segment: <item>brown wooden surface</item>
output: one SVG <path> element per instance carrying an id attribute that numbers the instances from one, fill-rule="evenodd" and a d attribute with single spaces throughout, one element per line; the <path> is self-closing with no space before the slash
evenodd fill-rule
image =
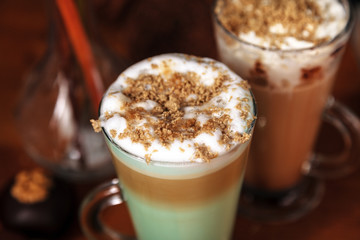
<path id="1" fill-rule="evenodd" d="M 211 23 L 211 0 L 177 0 L 173 1 L 165 0 L 133 0 L 101 1 L 97 0 L 97 14 L 100 29 L 103 37 L 116 54 L 123 56 L 131 63 L 156 54 L 168 52 L 182 52 L 196 55 L 217 58 Z M 22 148 L 14 122 L 14 109 L 24 77 L 44 53 L 47 46 L 48 28 L 45 1 L 37 0 L 1 0 L 0 5 L 0 101 L 3 112 L 0 119 L 0 191 L 13 175 L 21 169 L 35 166 L 34 162 L 28 157 Z M 350 176 L 342 179 L 326 182 L 326 190 L 325 195 L 319 207 L 308 215 L 293 223 L 274 225 L 266 225 L 249 221 L 239 216 L 237 220 L 233 239 L 355 239 L 360 239 L 360 174 L 358 170 Z M 334 95 L 360 116 L 360 74 L 350 45 L 345 57 L 334 90 Z M 73 219 L 71 226 L 60 239 L 78 240 L 85 239 L 80 230 L 77 219 Z M 75 185 L 77 202 L 79 203 L 88 191 L 98 183 Z M 126 230 L 132 232 L 130 220 L 127 215 L 122 221 Z M 115 210 L 120 212 L 126 214 L 126 208 Z"/>

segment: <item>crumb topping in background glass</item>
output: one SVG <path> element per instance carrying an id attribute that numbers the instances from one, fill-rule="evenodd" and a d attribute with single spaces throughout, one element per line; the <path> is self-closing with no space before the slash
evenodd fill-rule
<path id="1" fill-rule="evenodd" d="M 218 0 L 215 10 L 219 20 L 223 25 L 227 29 L 245 41 L 267 47 L 280 49 L 289 48 L 293 45 L 297 45 L 301 48 L 314 46 L 328 41 L 344 28 L 346 21 L 346 14 L 340 3 L 336 0 L 322 0 L 318 1 L 312 0 Z"/>

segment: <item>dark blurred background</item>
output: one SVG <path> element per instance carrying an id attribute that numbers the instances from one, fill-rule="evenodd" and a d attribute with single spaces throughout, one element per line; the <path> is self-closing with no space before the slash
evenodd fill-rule
<path id="1" fill-rule="evenodd" d="M 154 55 L 167 52 L 179 52 L 208 57 L 217 58 L 216 49 L 213 33 L 211 16 L 212 0 L 93 0 L 93 7 L 96 25 L 99 35 L 117 57 L 122 58 L 129 64 Z M 17 103 L 20 90 L 24 83 L 24 77 L 35 65 L 45 52 L 48 44 L 49 28 L 49 10 L 46 2 L 51 0 L 0 0 L 0 102 L 2 109 L 0 125 L 0 191 L 4 188 L 13 175 L 21 169 L 30 168 L 36 165 L 27 155 L 23 149 L 14 122 L 14 109 Z M 314 212 L 297 222 L 285 225 L 265 225 L 248 221 L 240 216 L 237 221 L 234 235 L 234 239 L 341 239 L 356 240 L 360 239 L 360 173 L 356 173 L 344 179 L 328 182 L 324 200 Z M 360 80 L 359 65 L 356 61 L 355 50 L 360 44 L 357 40 L 353 40 L 346 53 L 333 93 L 337 99 L 344 103 L 360 116 Z M 69 228 L 60 239 L 80 240 L 84 239 L 79 228 L 76 217 Z M 75 185 L 77 202 L 81 201 L 85 194 L 98 183 Z M 5 230 L 0 222 L 0 233 Z M 359 1 L 353 0 L 354 4 Z"/>

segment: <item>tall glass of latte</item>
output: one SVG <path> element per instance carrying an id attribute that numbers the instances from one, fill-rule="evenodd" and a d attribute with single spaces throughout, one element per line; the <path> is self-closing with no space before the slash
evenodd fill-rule
<path id="1" fill-rule="evenodd" d="M 101 103 L 99 120 L 93 121 L 94 128 L 103 132 L 106 142 L 111 153 L 118 176 L 120 188 L 115 189 L 116 195 L 121 191 L 129 209 L 138 239 L 177 240 L 207 240 L 230 239 L 231 237 L 251 139 L 256 117 L 256 109 L 254 100 L 248 84 L 223 64 L 208 58 L 203 58 L 180 54 L 163 54 L 142 61 L 130 67 L 122 73 L 106 92 Z M 81 220 L 85 234 L 94 240 L 101 234 L 89 225 L 93 224 L 92 211 L 89 206 L 93 200 L 87 199 L 84 204 Z M 106 235 L 117 234 L 104 227 Z M 114 184 L 110 184 L 106 190 L 114 189 Z M 98 204 L 94 204 L 93 209 L 101 209 Z M 99 200 L 100 204 L 104 204 L 104 200 Z"/>

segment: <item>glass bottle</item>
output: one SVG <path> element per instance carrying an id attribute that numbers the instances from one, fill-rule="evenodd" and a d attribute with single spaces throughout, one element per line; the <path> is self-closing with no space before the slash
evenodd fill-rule
<path id="1" fill-rule="evenodd" d="M 72 181 L 86 181 L 93 180 L 113 174 L 111 159 L 101 135 L 94 132 L 90 123 L 90 119 L 96 119 L 97 115 L 87 92 L 83 73 L 68 36 L 55 0 L 50 0 L 48 4 L 50 16 L 50 36 L 47 50 L 43 57 L 26 78 L 24 89 L 16 111 L 16 122 L 26 151 L 37 163 L 51 170 L 58 175 Z M 89 1 L 77 1 L 78 10 L 87 36 L 92 49 L 93 55 L 105 89 L 119 74 L 125 67 L 125 63 L 114 56 L 99 39 L 95 29 L 92 9 Z"/>

